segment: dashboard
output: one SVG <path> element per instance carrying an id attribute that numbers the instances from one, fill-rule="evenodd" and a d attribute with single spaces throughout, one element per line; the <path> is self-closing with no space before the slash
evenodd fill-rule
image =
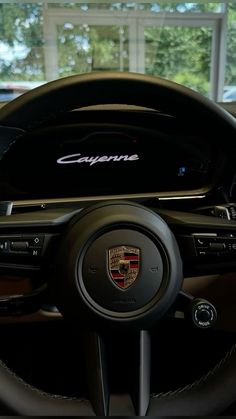
<path id="1" fill-rule="evenodd" d="M 20 117 L 16 124 L 18 132 L 7 134 L 7 127 L 3 128 L 0 150 L 0 185 L 1 215 L 12 215 L 2 218 L 0 240 L 0 262 L 5 274 L 25 278 L 25 268 L 29 279 L 28 284 L 33 280 L 38 287 L 43 270 L 48 270 L 48 254 L 53 259 L 58 250 L 54 242 L 59 240 L 71 218 L 80 214 L 90 203 L 122 199 L 127 199 L 134 204 L 142 204 L 161 216 L 171 228 L 176 237 L 182 254 L 185 276 L 219 272 L 220 268 L 228 270 L 235 250 L 235 238 L 228 235 L 230 218 L 229 214 L 234 212 L 234 206 L 228 202 L 234 202 L 236 149 L 229 130 L 223 131 L 220 121 L 214 126 L 216 120 L 193 106 L 191 113 L 183 112 L 165 99 L 166 105 L 163 109 L 129 105 L 92 105 L 78 109 L 74 106 L 61 112 L 53 112 L 49 118 L 36 105 L 34 118 L 37 123 L 29 123 L 25 130 Z M 221 214 L 223 224 L 213 220 Z M 217 252 L 217 264 L 211 263 Z M 27 115 L 22 107 L 22 116 Z M 12 201 L 13 209 L 8 207 Z M 226 138 L 221 138 L 224 131 Z M 200 244 L 202 236 L 204 245 Z"/>

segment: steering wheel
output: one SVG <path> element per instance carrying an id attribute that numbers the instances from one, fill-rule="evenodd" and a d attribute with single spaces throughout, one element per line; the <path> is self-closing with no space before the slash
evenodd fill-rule
<path id="1" fill-rule="evenodd" d="M 113 199 L 90 204 L 85 203 L 77 210 L 58 209 L 24 215 L 1 216 L 0 231 L 13 237 L 20 233 L 23 242 L 30 242 L 36 234 L 39 241 L 37 249 L 41 252 L 41 262 L 46 254 L 53 266 L 52 277 L 47 283 L 53 293 L 57 305 L 64 317 L 80 326 L 81 318 L 88 331 L 86 338 L 89 400 L 53 396 L 42 392 L 28 385 L 4 365 L 0 363 L 0 402 L 3 413 L 23 415 L 156 415 L 160 416 L 177 415 L 212 415 L 220 413 L 235 401 L 236 371 L 236 353 L 234 347 L 217 366 L 200 380 L 177 391 L 159 395 L 150 395 L 151 352 L 149 330 L 173 307 L 192 305 L 194 314 L 193 320 L 203 327 L 211 325 L 217 315 L 210 303 L 196 301 L 182 291 L 183 269 L 199 266 L 203 272 L 206 266 L 199 256 L 196 244 L 198 235 L 217 235 L 228 237 L 236 230 L 236 223 L 201 215 L 167 211 L 158 212 L 130 200 L 117 200 Z M 236 126 L 235 121 L 229 114 L 207 99 L 184 87 L 163 79 L 130 73 L 94 73 L 65 78 L 51 82 L 25 94 L 2 108 L 0 112 L 0 136 L 10 147 L 20 138 L 54 118 L 68 111 L 92 105 L 111 104 L 124 104 L 142 106 L 173 115 L 193 130 L 198 125 L 206 126 L 206 130 L 213 142 L 220 143 L 224 137 L 230 145 L 235 141 Z M 138 337 L 134 365 L 135 370 L 132 394 L 118 395 L 110 394 L 107 378 L 106 356 L 102 334 L 114 328 L 118 330 L 133 333 Z M 9 297 L 8 301 L 0 301 L 0 310 L 4 303 L 6 309 L 21 307 L 22 311 L 29 312 L 39 309 L 45 290 L 40 290 L 31 295 Z M 224 265 L 226 271 L 234 262 L 233 255 Z M 216 257 L 211 263 L 218 266 L 219 261 Z M 54 242 L 53 257 L 49 252 Z"/>

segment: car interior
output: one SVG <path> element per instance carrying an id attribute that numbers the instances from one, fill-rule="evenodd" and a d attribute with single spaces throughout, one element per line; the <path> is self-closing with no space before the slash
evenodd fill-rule
<path id="1" fill-rule="evenodd" d="M 227 95 L 236 82 L 225 78 L 225 84 L 233 86 L 224 93 L 222 65 L 211 71 L 207 93 L 174 78 L 127 67 L 118 55 L 119 68 L 110 68 L 98 68 L 70 73 L 55 72 L 55 45 L 50 37 L 54 31 L 44 26 L 45 73 L 36 87 L 27 89 L 27 79 L 23 78 L 24 92 L 20 95 L 5 98 L 0 107 L 0 327 L 1 331 L 0 360 L 0 416 L 234 416 L 236 412 L 236 238 L 236 102 L 227 102 Z M 131 30 L 134 18 L 138 28 L 154 25 L 153 19 L 159 20 L 158 4 L 142 1 L 137 8 L 126 2 L 114 5 L 110 14 L 107 4 L 99 9 L 95 1 L 86 4 L 93 10 L 87 21 L 85 3 L 78 7 L 78 23 L 82 18 L 90 25 L 108 25 L 108 19 L 126 17 Z M 179 10 L 165 12 L 167 23 L 174 17 L 171 28 L 185 26 L 191 12 L 191 26 L 212 25 L 214 49 L 227 27 L 211 24 L 236 15 L 236 3 L 230 2 L 227 10 L 225 3 L 218 10 L 215 5 L 201 15 L 194 3 L 178 3 Z M 67 30 L 75 24 L 76 6 L 58 2 L 47 6 L 44 17 L 45 22 L 56 22 Z M 0 83 L 18 76 L 17 65 L 23 62 L 19 52 L 10 64 L 10 45 L 8 56 L 0 60 Z M 14 10 L 0 2 L 0 16 L 10 16 Z M 36 6 L 26 2 L 20 11 L 36 11 Z M 57 45 L 60 58 L 64 47 L 61 31 Z M 5 51 L 7 29 L 4 36 L 0 34 L 0 50 Z M 24 21 L 24 28 L 33 27 L 36 21 L 32 18 Z M 106 57 L 105 43 L 100 57 Z M 215 56 L 207 52 L 213 64 Z M 24 64 L 31 75 L 28 61 Z M 88 48 L 83 37 L 84 52 Z M 119 40 L 119 52 L 124 43 Z"/>

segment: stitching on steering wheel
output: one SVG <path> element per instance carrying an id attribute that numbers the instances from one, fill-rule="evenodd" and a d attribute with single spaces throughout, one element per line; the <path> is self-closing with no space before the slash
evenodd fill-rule
<path id="1" fill-rule="evenodd" d="M 72 401 L 77 401 L 78 403 L 87 401 L 87 399 L 83 398 L 70 397 L 58 395 L 51 394 L 38 389 L 31 385 L 26 382 L 12 371 L 4 362 L 0 360 L 0 367 L 1 367 L 7 371 L 12 377 L 25 387 L 38 394 L 43 397 L 50 399 L 58 399 Z"/>
<path id="2" fill-rule="evenodd" d="M 153 399 L 158 398 L 162 399 L 167 398 L 174 398 L 174 397 L 193 389 L 196 389 L 206 382 L 207 380 L 213 376 L 218 373 L 218 371 L 224 367 L 224 366 L 236 352 L 236 344 L 232 346 L 232 347 L 226 354 L 224 358 L 222 358 L 219 362 L 214 368 L 204 375 L 199 379 L 190 384 L 187 385 L 183 387 L 181 387 L 175 390 L 164 393 L 164 392 L 156 394 L 154 394 L 150 397 Z"/>

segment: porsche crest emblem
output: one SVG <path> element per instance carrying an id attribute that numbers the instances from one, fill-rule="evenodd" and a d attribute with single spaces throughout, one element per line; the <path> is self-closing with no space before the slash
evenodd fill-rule
<path id="1" fill-rule="evenodd" d="M 118 287 L 124 290 L 128 289 L 136 280 L 138 276 L 140 269 L 140 249 L 132 246 L 121 246 L 113 247 L 108 250 L 108 263 L 109 273 L 112 280 Z"/>

